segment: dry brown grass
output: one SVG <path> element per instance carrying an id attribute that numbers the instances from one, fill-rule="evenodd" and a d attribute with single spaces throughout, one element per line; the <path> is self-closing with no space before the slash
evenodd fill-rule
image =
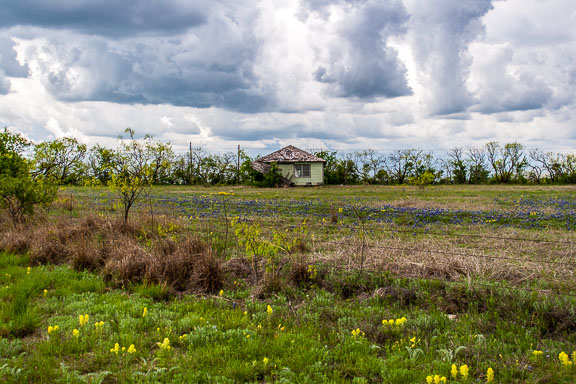
<path id="1" fill-rule="evenodd" d="M 215 292 L 221 287 L 224 277 L 221 263 L 207 244 L 184 229 L 184 224 L 164 217 L 140 216 L 125 226 L 121 221 L 113 221 L 103 217 L 90 215 L 79 219 L 73 218 L 59 218 L 53 222 L 46 222 L 19 227 L 4 227 L 0 234 L 0 251 L 20 253 L 28 252 L 31 264 L 69 264 L 78 270 L 88 270 L 102 273 L 107 280 L 119 285 L 138 282 L 150 282 L 164 284 L 178 291 L 187 291 Z M 165 228 L 171 228 L 168 233 Z"/>
<path id="2" fill-rule="evenodd" d="M 452 281 L 478 279 L 496 281 L 505 281 L 520 285 L 535 280 L 544 280 L 549 284 L 559 284 L 576 283 L 576 267 L 571 239 L 573 235 L 559 235 L 553 243 L 542 242 L 520 241 L 502 232 L 492 234 L 492 238 L 448 236 L 444 237 L 438 235 L 426 237 L 390 236 L 383 238 L 366 240 L 363 252 L 361 239 L 342 239 L 337 241 L 324 243 L 321 250 L 317 251 L 313 257 L 323 262 L 351 271 L 358 269 L 364 251 L 364 269 L 375 271 L 387 271 L 401 277 L 431 278 Z"/>

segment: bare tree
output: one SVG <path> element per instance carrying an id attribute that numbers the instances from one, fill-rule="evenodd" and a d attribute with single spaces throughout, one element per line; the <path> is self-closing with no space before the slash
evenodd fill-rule
<path id="1" fill-rule="evenodd" d="M 464 157 L 464 152 L 463 148 L 458 148 L 458 147 L 450 150 L 447 154 L 449 158 L 449 163 L 451 166 L 451 175 L 455 183 L 462 184 L 467 182 L 467 168 L 466 161 Z"/>
<path id="2" fill-rule="evenodd" d="M 488 181 L 489 171 L 487 168 L 486 161 L 487 154 L 485 147 L 470 147 L 467 149 L 468 175 L 468 183 L 476 184 Z"/>
<path id="3" fill-rule="evenodd" d="M 361 181 L 365 183 L 372 184 L 376 183 L 377 176 L 382 167 L 384 163 L 384 156 L 380 153 L 372 149 L 369 149 L 361 151 L 355 152 L 355 161 L 358 167 Z"/>

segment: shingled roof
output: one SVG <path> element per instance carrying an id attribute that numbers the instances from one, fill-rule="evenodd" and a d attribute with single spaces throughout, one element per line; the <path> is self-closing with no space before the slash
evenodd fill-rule
<path id="1" fill-rule="evenodd" d="M 257 159 L 255 162 L 266 163 L 285 163 L 308 162 L 325 162 L 325 160 L 293 146 L 289 144 L 289 146 L 283 148 L 270 154 L 263 157 Z"/>

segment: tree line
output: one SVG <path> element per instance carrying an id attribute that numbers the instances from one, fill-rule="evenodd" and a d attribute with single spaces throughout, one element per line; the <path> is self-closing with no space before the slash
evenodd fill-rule
<path id="1" fill-rule="evenodd" d="M 456 147 L 445 152 L 440 156 L 434 156 L 432 152 L 419 149 L 408 149 L 380 152 L 371 149 L 342 154 L 335 151 L 319 151 L 314 154 L 326 160 L 325 171 L 325 184 L 410 184 L 415 185 L 438 184 L 487 184 L 491 183 L 542 184 L 561 184 L 576 183 L 576 155 L 548 152 L 537 149 L 528 150 L 520 143 L 507 143 L 503 145 L 493 141 L 479 147 Z"/>
<path id="2" fill-rule="evenodd" d="M 49 205 L 55 197 L 58 185 L 108 186 L 118 196 L 125 224 L 132 207 L 146 187 L 153 185 L 211 185 L 244 184 L 259 186 L 274 186 L 279 182 L 278 168 L 274 163 L 266 176 L 252 169 L 251 164 L 254 159 L 241 150 L 236 153 L 211 154 L 200 148 L 192 148 L 185 154 L 176 154 L 171 144 L 162 142 L 148 135 L 137 141 L 134 130 L 127 128 L 114 149 L 97 145 L 89 148 L 74 138 L 68 137 L 34 144 L 22 136 L 5 128 L 0 134 L 0 207 L 15 223 L 20 222 L 38 206 Z M 576 155 L 546 152 L 537 149 L 527 150 L 519 143 L 500 144 L 496 142 L 490 142 L 480 147 L 454 148 L 437 158 L 431 152 L 419 149 L 409 149 L 381 152 L 372 149 L 346 153 L 323 150 L 312 153 L 325 160 L 324 184 L 408 184 L 412 185 L 506 183 L 576 183 Z"/>
<path id="3" fill-rule="evenodd" d="M 537 149 L 527 150 L 521 143 L 506 143 L 490 142 L 480 147 L 453 148 L 436 157 L 431 151 L 416 149 L 406 149 L 382 152 L 371 149 L 349 152 L 323 150 L 312 153 L 325 160 L 324 184 L 475 184 L 498 183 L 576 183 L 576 155 L 548 152 Z M 119 137 L 119 145 L 115 150 L 97 145 L 89 148 L 74 138 L 63 138 L 34 145 L 29 155 L 32 173 L 59 184 L 78 185 L 108 185 L 126 164 L 130 163 L 137 168 L 146 168 L 148 182 L 155 185 L 206 185 L 253 184 L 262 179 L 249 165 L 254 159 L 244 151 L 212 154 L 199 147 L 191 147 L 187 153 L 176 154 L 170 143 L 165 143 L 148 136 L 140 140 L 134 140 L 134 130 L 126 129 L 127 137 Z"/>

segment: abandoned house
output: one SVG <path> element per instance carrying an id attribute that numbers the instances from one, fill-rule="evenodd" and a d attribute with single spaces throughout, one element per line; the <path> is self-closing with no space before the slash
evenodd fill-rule
<path id="1" fill-rule="evenodd" d="M 251 165 L 254 170 L 266 174 L 270 169 L 272 163 L 276 163 L 281 177 L 282 185 L 307 186 L 323 185 L 324 169 L 325 160 L 293 146 L 290 145 L 279 150 L 253 161 Z"/>

